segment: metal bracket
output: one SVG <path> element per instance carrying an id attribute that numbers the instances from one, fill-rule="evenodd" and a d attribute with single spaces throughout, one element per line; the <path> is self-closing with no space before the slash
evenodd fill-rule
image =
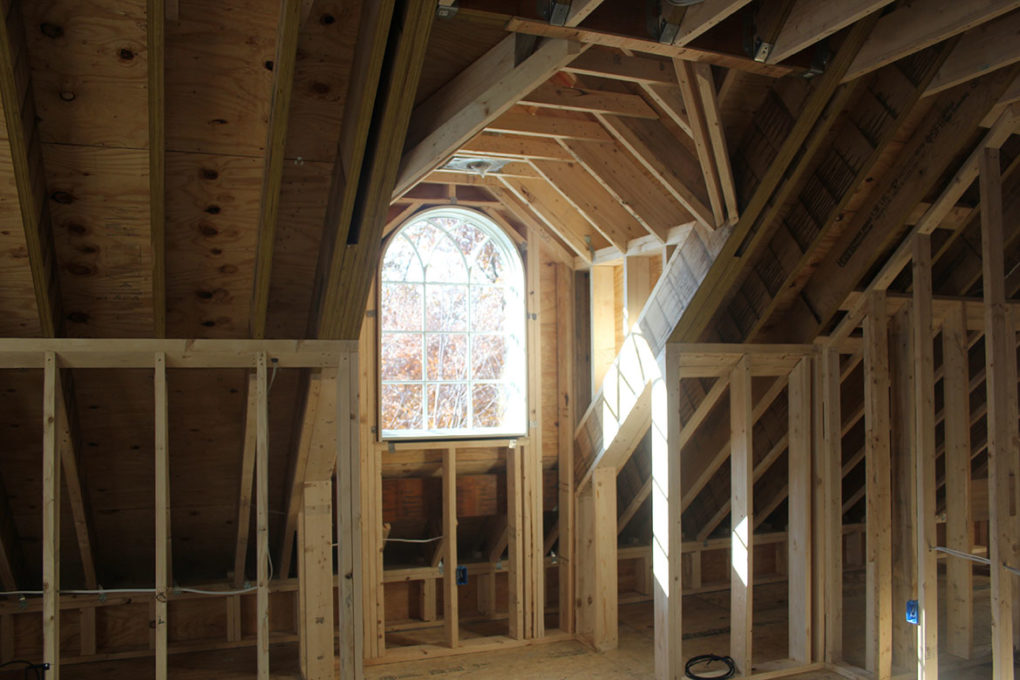
<path id="1" fill-rule="evenodd" d="M 456 0 L 439 0 L 436 11 L 436 17 L 440 19 L 448 19 L 453 17 L 457 14 L 459 7 Z"/>
<path id="2" fill-rule="evenodd" d="M 556 26 L 564 26 L 568 17 L 571 4 L 571 1 L 563 2 L 554 0 L 550 3 L 549 14 L 549 24 Z"/>

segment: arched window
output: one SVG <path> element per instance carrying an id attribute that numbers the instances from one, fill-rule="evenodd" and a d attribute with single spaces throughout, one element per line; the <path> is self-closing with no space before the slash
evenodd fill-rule
<path id="1" fill-rule="evenodd" d="M 384 439 L 453 436 L 501 436 L 525 434 L 526 392 L 524 274 L 520 256 L 509 237 L 483 214 L 455 207 L 445 207 L 418 213 L 395 232 L 383 256 L 380 279 L 380 431 Z"/>

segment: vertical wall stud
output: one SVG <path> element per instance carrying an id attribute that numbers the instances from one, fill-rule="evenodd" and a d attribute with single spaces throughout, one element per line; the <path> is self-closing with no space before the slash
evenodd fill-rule
<path id="1" fill-rule="evenodd" d="M 167 602 L 169 569 L 169 526 L 170 519 L 169 498 L 168 420 L 166 354 L 159 352 L 154 356 L 155 452 L 155 559 L 155 647 L 156 680 L 166 680 L 168 672 L 168 606 Z"/>
<path id="2" fill-rule="evenodd" d="M 269 587 L 268 504 L 268 403 L 267 380 L 267 358 L 265 352 L 259 352 L 256 358 L 257 415 L 256 428 L 256 541 L 257 563 L 256 620 L 257 654 L 257 680 L 269 680 L 270 675 L 269 662 Z"/>
<path id="3" fill-rule="evenodd" d="M 811 445 L 811 359 L 807 356 L 796 365 L 789 377 L 788 503 L 787 547 L 789 619 L 789 657 L 798 662 L 807 663 L 811 656 L 812 625 L 811 576 L 811 483 L 812 476 Z"/>
<path id="4" fill-rule="evenodd" d="M 42 581 L 43 591 L 43 660 L 51 665 L 48 678 L 60 680 L 60 608 L 59 601 L 60 579 L 60 506 L 61 470 L 57 447 L 58 418 L 57 401 L 60 390 L 60 381 L 55 353 L 46 351 L 44 367 L 43 437 L 42 501 L 43 565 Z"/>
<path id="5" fill-rule="evenodd" d="M 753 464 L 751 374 L 749 357 L 745 355 L 732 370 L 730 382 L 731 456 L 730 462 L 731 480 L 731 534 L 730 655 L 742 675 L 751 675 L 752 645 L 751 640 L 753 597 Z"/>

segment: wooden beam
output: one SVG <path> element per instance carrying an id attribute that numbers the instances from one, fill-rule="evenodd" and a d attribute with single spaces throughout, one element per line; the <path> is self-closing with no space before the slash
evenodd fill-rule
<path id="1" fill-rule="evenodd" d="M 970 554 L 972 550 L 970 399 L 967 332 L 964 304 L 959 304 L 955 313 L 947 314 L 942 327 L 942 350 L 944 373 L 943 379 L 946 500 L 946 547 Z M 953 655 L 968 659 L 973 655 L 973 589 L 972 564 L 967 560 L 951 559 L 947 562 L 946 631 L 946 650 Z"/>
<path id="2" fill-rule="evenodd" d="M 571 40 L 587 45 L 598 45 L 707 63 L 726 68 L 733 68 L 776 78 L 793 73 L 795 69 L 782 65 L 761 64 L 746 56 L 660 43 L 651 39 L 609 31 L 584 28 L 575 28 L 551 26 L 546 22 L 522 17 L 511 17 L 505 28 L 512 32 L 549 38 Z"/>
<path id="3" fill-rule="evenodd" d="M 61 468 L 58 458 L 58 440 L 59 416 L 57 401 L 60 390 L 60 379 L 55 353 L 47 352 L 45 356 L 43 397 L 42 501 L 42 607 L 43 611 L 42 628 L 42 661 L 50 664 L 50 678 L 60 679 L 60 510 Z"/>
<path id="4" fill-rule="evenodd" d="M 573 269 L 561 264 L 556 266 L 556 327 L 557 351 L 558 483 L 558 558 L 559 626 L 562 631 L 570 633 L 574 631 L 574 582 L 576 567 L 574 547 L 574 494 L 573 439 L 575 419 L 574 371 L 575 304 Z"/>
<path id="5" fill-rule="evenodd" d="M 443 559 L 444 635 L 446 643 L 451 649 L 459 646 L 459 606 L 456 580 L 457 560 L 456 464 L 457 449 L 451 446 L 444 451 L 442 466 L 443 541 L 444 545 Z"/>
<path id="6" fill-rule="evenodd" d="M 842 425 L 841 418 L 839 353 L 834 349 L 824 348 L 821 357 L 821 380 L 822 440 L 818 449 L 821 465 L 822 504 L 820 521 L 824 548 L 821 552 L 824 572 L 818 575 L 822 582 L 824 625 L 823 658 L 826 663 L 835 663 L 842 659 L 843 596 L 842 592 L 843 570 L 842 547 Z"/>
<path id="7" fill-rule="evenodd" d="M 751 374 L 749 357 L 744 356 L 732 371 L 730 378 L 730 421 L 731 523 L 730 632 L 730 655 L 741 675 L 750 675 L 752 666 L 753 586 L 754 563 L 753 556 L 753 463 Z"/>
<path id="8" fill-rule="evenodd" d="M 916 0 L 912 3 L 899 5 L 894 11 L 882 17 L 843 78 L 843 82 L 848 82 L 874 70 L 970 29 L 1020 7 L 1020 3 L 1015 0 L 980 0 L 976 2 L 959 3 L 952 0 Z"/>
<path id="9" fill-rule="evenodd" d="M 590 261 L 591 257 L 590 246 L 580 234 L 585 230 L 584 225 L 589 224 L 584 218 L 576 213 L 572 206 L 543 179 L 535 179 L 499 177 L 508 192 L 518 199 L 514 202 L 521 206 L 523 210 L 535 215 L 547 229 L 561 239 L 578 257 Z"/>
<path id="10" fill-rule="evenodd" d="M 1020 12 L 1015 11 L 969 30 L 961 37 L 925 92 L 926 96 L 936 94 L 959 84 L 1020 61 Z"/>
<path id="11" fill-rule="evenodd" d="M 437 167 L 466 142 L 515 104 L 523 96 L 548 79 L 580 52 L 578 44 L 563 40 L 551 40 L 540 45 L 534 53 L 519 63 L 515 63 L 516 37 L 511 34 L 415 109 L 413 118 L 416 127 L 409 132 L 409 146 L 402 159 L 393 198 L 404 194 L 430 171 Z"/>
<path id="12" fill-rule="evenodd" d="M 687 8 L 673 44 L 680 46 L 686 45 L 718 24 L 748 4 L 749 0 L 706 0 Z"/>
<path id="13" fill-rule="evenodd" d="M 351 125 L 342 125 L 340 152 L 330 191 L 326 217 L 326 239 L 319 262 L 317 295 L 313 315 L 318 321 L 315 335 L 319 337 L 356 339 L 359 334 L 369 290 L 381 247 L 381 233 L 391 199 L 401 153 L 423 64 L 435 10 L 429 3 L 404 3 L 403 14 L 392 21 L 386 49 L 388 56 L 385 82 L 380 82 L 373 106 L 361 106 L 360 99 L 370 95 L 352 90 L 347 102 L 358 103 Z M 366 45 L 367 55 L 363 58 L 360 50 L 352 71 L 357 74 L 365 61 L 380 69 L 382 57 L 372 45 Z M 342 163 L 348 158 L 347 146 L 360 147 L 360 154 L 352 154 L 362 161 L 356 166 Z M 356 144 L 347 145 L 342 142 L 357 133 L 365 138 Z M 350 86 L 368 86 L 357 78 L 353 78 Z M 364 11 L 372 15 L 374 3 L 366 3 Z M 376 29 L 377 22 L 375 18 L 369 23 L 370 33 Z M 360 119 L 366 109 L 369 116 L 367 125 Z M 360 177 L 355 189 L 350 189 L 354 177 Z"/>
<path id="14" fill-rule="evenodd" d="M 302 498 L 301 531 L 303 535 L 299 569 L 299 588 L 307 594 L 302 598 L 303 604 L 299 615 L 303 618 L 301 651 L 305 656 L 302 666 L 305 670 L 304 679 L 309 680 L 334 680 L 333 586 L 333 558 L 331 549 L 333 540 L 332 485 L 330 480 L 304 483 Z"/>
<path id="15" fill-rule="evenodd" d="M 616 522 L 618 535 L 623 531 L 636 514 L 639 509 L 643 506 L 650 496 L 652 488 L 652 479 L 650 476 L 642 485 L 625 508 L 619 515 Z"/>
<path id="16" fill-rule="evenodd" d="M 54 337 L 62 334 L 63 317 L 52 225 L 46 198 L 46 178 L 33 105 L 27 49 L 22 29 L 23 21 L 19 3 L 10 3 L 7 7 L 9 11 L 0 21 L 0 94 L 11 161 L 35 295 L 41 336 Z"/>
<path id="17" fill-rule="evenodd" d="M 375 592 L 374 582 L 370 581 L 375 570 L 382 571 L 381 564 L 366 566 L 366 560 L 382 562 L 382 552 L 389 529 L 382 527 L 381 492 L 381 477 L 363 486 L 362 466 L 367 458 L 378 458 L 370 447 L 363 456 L 361 446 L 359 391 L 363 374 L 359 352 L 349 351 L 338 366 L 335 395 L 336 415 L 335 446 L 326 436 L 323 449 L 331 449 L 335 469 L 336 553 L 338 576 L 337 598 L 338 626 L 340 633 L 339 656 L 339 680 L 357 680 L 363 676 L 363 665 L 366 654 L 366 627 L 364 618 L 359 613 L 359 603 L 366 602 L 366 594 L 373 596 L 371 602 L 381 604 L 382 592 Z M 369 551 L 364 550 L 364 534 L 370 534 L 378 543 Z M 370 623 L 384 627 L 372 607 L 364 613 L 371 616 Z M 371 372 L 376 366 L 366 360 L 366 372 Z M 326 588 L 326 595 L 332 590 L 332 578 Z M 329 570 L 331 574 L 333 564 L 328 560 Z"/>
<path id="18" fill-rule="evenodd" d="M 600 77 L 641 84 L 654 84 L 675 86 L 675 75 L 671 62 L 658 58 L 622 54 L 619 50 L 596 46 L 589 49 L 577 57 L 562 70 L 568 73 Z"/>
<path id="19" fill-rule="evenodd" d="M 591 484 L 586 486 L 578 496 L 577 506 L 579 561 L 578 585 L 579 607 L 577 618 L 578 633 L 584 641 L 599 651 L 614 649 L 618 645 L 617 592 L 616 469 L 599 467 L 594 473 Z"/>
<path id="20" fill-rule="evenodd" d="M 592 394 L 597 394 L 602 386 L 605 375 L 612 365 L 617 353 L 616 336 L 614 266 L 594 266 L 590 272 L 591 299 L 590 320 L 591 338 L 590 351 L 592 371 Z"/>
<path id="21" fill-rule="evenodd" d="M 168 618 L 167 595 L 169 587 L 169 574 L 170 560 L 169 545 L 170 537 L 168 423 L 168 397 L 165 353 L 156 353 L 154 361 L 155 367 L 154 371 L 155 437 L 154 445 L 155 465 L 155 485 L 154 494 L 155 516 L 155 616 L 154 624 L 155 636 L 155 676 L 157 680 L 165 680 L 168 676 Z"/>
<path id="22" fill-rule="evenodd" d="M 147 0 L 147 43 L 146 60 L 148 72 L 148 91 L 149 198 L 151 255 L 152 261 L 153 331 L 155 337 L 166 337 L 166 206 L 165 159 L 166 142 L 165 101 L 165 28 L 167 5 L 166 0 Z"/>
<path id="23" fill-rule="evenodd" d="M 516 640 L 523 640 L 525 636 L 524 610 L 525 606 L 524 579 L 524 565 L 526 558 L 524 551 L 524 512 L 523 505 L 524 495 L 522 486 L 523 449 L 514 445 L 506 450 L 507 472 L 507 547 L 509 567 L 508 578 L 508 636 Z"/>
<path id="24" fill-rule="evenodd" d="M 798 663 L 809 663 L 812 657 L 812 599 L 811 594 L 812 514 L 811 505 L 812 487 L 811 434 L 812 392 L 812 358 L 803 358 L 789 377 L 788 466 L 788 482 L 789 494 L 787 536 L 788 594 L 788 643 L 789 657 Z"/>
<path id="25" fill-rule="evenodd" d="M 522 469 L 523 514 L 525 566 L 524 570 L 525 588 L 525 630 L 530 638 L 544 637 L 545 615 L 545 592 L 543 492 L 542 458 L 543 454 L 543 378 L 541 361 L 528 361 L 528 431 L 529 439 Z M 534 228 L 529 228 L 526 267 L 527 346 L 530 357 L 540 357 L 543 353 L 542 322 L 542 304 L 544 297 L 542 285 L 542 260 L 538 237 Z"/>
<path id="26" fill-rule="evenodd" d="M 247 381 L 247 393 L 239 491 L 237 507 L 237 536 L 235 546 L 233 585 L 238 589 L 246 579 L 246 562 L 250 532 L 251 506 L 255 461 L 257 406 L 257 382 L 255 374 L 249 374 Z"/>
<path id="27" fill-rule="evenodd" d="M 302 0 L 280 0 L 279 18 L 273 66 L 273 83 L 265 147 L 265 155 L 255 251 L 255 270 L 250 315 L 250 333 L 253 338 L 265 338 L 273 256 L 282 182 L 289 119 L 300 28 L 302 23 Z"/>
<path id="28" fill-rule="evenodd" d="M 546 83 L 525 94 L 519 101 L 522 105 L 571 111 L 652 119 L 658 119 L 657 114 L 639 95 L 574 87 L 561 86 L 553 83 Z"/>
<path id="29" fill-rule="evenodd" d="M 935 492 L 935 433 L 933 324 L 931 300 L 932 292 L 930 235 L 918 235 L 913 238 L 913 299 L 912 304 L 914 371 L 914 441 L 916 452 L 916 525 L 919 615 L 917 669 L 919 680 L 936 680 L 938 676 L 938 581 L 936 555 L 932 549 L 937 543 L 935 520 L 936 501 Z"/>
<path id="30" fill-rule="evenodd" d="M 62 389 L 57 404 L 61 426 L 58 434 L 64 486 L 72 514 L 86 588 L 95 589 L 98 585 L 94 553 L 94 532 L 91 519 L 91 510 L 86 491 L 83 485 L 79 469 L 78 453 L 79 447 L 77 424 L 74 420 L 73 390 L 70 371 L 62 371 L 61 382 Z M 86 636 L 92 631 L 82 631 Z"/>
<path id="31" fill-rule="evenodd" d="M 697 85 L 693 63 L 680 60 L 674 60 L 677 76 L 691 128 L 692 134 L 713 213 L 713 226 L 719 226 L 725 222 L 725 218 L 721 186 L 717 169 L 704 108 Z"/>
<path id="32" fill-rule="evenodd" d="M 267 358 L 265 353 L 259 353 L 256 362 L 256 453 L 255 472 L 257 577 L 256 586 L 256 634 L 257 680 L 266 680 L 270 679 L 269 654 L 269 589 L 268 504 L 268 469 L 269 441 L 267 367 Z"/>
<path id="33" fill-rule="evenodd" d="M 716 89 L 711 67 L 704 64 L 695 64 L 693 69 L 705 124 L 714 158 L 717 176 L 726 208 L 728 223 L 736 223 L 739 217 L 735 185 L 726 141 L 721 112 L 719 108 Z"/>
<path id="34" fill-rule="evenodd" d="M 488 132 L 557 138 L 603 140 L 610 140 L 609 135 L 602 126 L 589 120 L 582 120 L 544 115 L 539 110 L 534 113 L 512 110 L 495 119 L 484 128 Z M 505 167 L 500 173 L 506 174 Z"/>
<path id="35" fill-rule="evenodd" d="M 778 63 L 805 49 L 891 3 L 894 0 L 846 0 L 836 3 L 820 3 L 813 0 L 797 0 L 781 30 L 773 48 L 767 59 L 767 63 Z"/>
<path id="36" fill-rule="evenodd" d="M 989 540 L 991 592 L 991 642 L 993 662 L 993 678 L 1007 678 L 1013 671 L 1014 658 L 1013 641 L 1013 579 L 1004 567 L 1015 556 L 1011 549 L 1014 538 L 1010 515 L 1010 475 L 1015 456 L 1014 444 L 1017 440 L 1017 413 L 1010 408 L 1015 403 L 1016 369 L 1013 332 L 1005 305 L 1006 300 L 1003 251 L 1004 229 L 1000 155 L 998 149 L 985 149 L 980 160 L 980 185 L 983 281 L 986 321 L 985 348 L 988 438 Z"/>
<path id="37" fill-rule="evenodd" d="M 675 680 L 684 674 L 682 619 L 683 572 L 682 563 L 682 508 L 678 500 L 682 497 L 681 474 L 681 449 L 677 444 L 680 434 L 679 401 L 680 380 L 677 370 L 677 349 L 671 345 L 667 345 L 657 358 L 660 378 L 653 387 L 652 464 L 652 557 L 655 586 L 653 590 L 655 624 L 654 633 L 654 664 L 656 680 Z"/>
<path id="38" fill-rule="evenodd" d="M 570 8 L 565 23 L 568 26 L 577 26 L 582 22 L 596 9 L 602 4 L 603 0 L 570 0 Z"/>
<path id="39" fill-rule="evenodd" d="M 864 366 L 866 496 L 867 500 L 866 529 L 867 533 L 866 586 L 867 591 L 866 638 L 866 668 L 877 678 L 889 678 L 891 674 L 892 648 L 892 612 L 891 471 L 890 378 L 888 344 L 888 318 L 884 292 L 871 292 L 868 301 L 868 313 L 865 319 Z"/>

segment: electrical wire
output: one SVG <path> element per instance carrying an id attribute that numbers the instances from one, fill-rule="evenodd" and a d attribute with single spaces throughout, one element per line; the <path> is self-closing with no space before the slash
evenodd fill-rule
<path id="1" fill-rule="evenodd" d="M 930 549 L 937 552 L 941 552 L 964 559 L 985 565 L 991 565 L 991 559 L 942 546 L 935 546 Z M 1020 569 L 1015 568 L 1008 565 L 1002 564 L 1003 568 L 1016 575 L 1020 575 Z"/>
<path id="2" fill-rule="evenodd" d="M 430 543 L 442 540 L 442 536 L 424 539 L 397 538 L 389 537 L 385 539 L 386 542 L 409 543 L 417 544 Z"/>
<path id="3" fill-rule="evenodd" d="M 34 677 L 38 680 L 42 680 L 50 667 L 49 663 L 35 663 L 24 660 L 12 660 L 0 664 L 0 669 L 17 664 L 24 666 L 24 676 L 26 680 L 32 680 L 29 671 L 34 671 Z"/>
<path id="4" fill-rule="evenodd" d="M 685 665 L 685 675 L 693 680 L 711 680 L 731 678 L 736 674 L 736 667 L 732 658 L 728 656 L 720 656 L 712 654 L 704 654 L 690 658 Z M 711 673 L 708 675 L 698 675 L 692 668 L 700 664 L 710 664 L 716 662 L 723 663 L 726 667 L 726 671 L 713 669 L 701 671 Z"/>

